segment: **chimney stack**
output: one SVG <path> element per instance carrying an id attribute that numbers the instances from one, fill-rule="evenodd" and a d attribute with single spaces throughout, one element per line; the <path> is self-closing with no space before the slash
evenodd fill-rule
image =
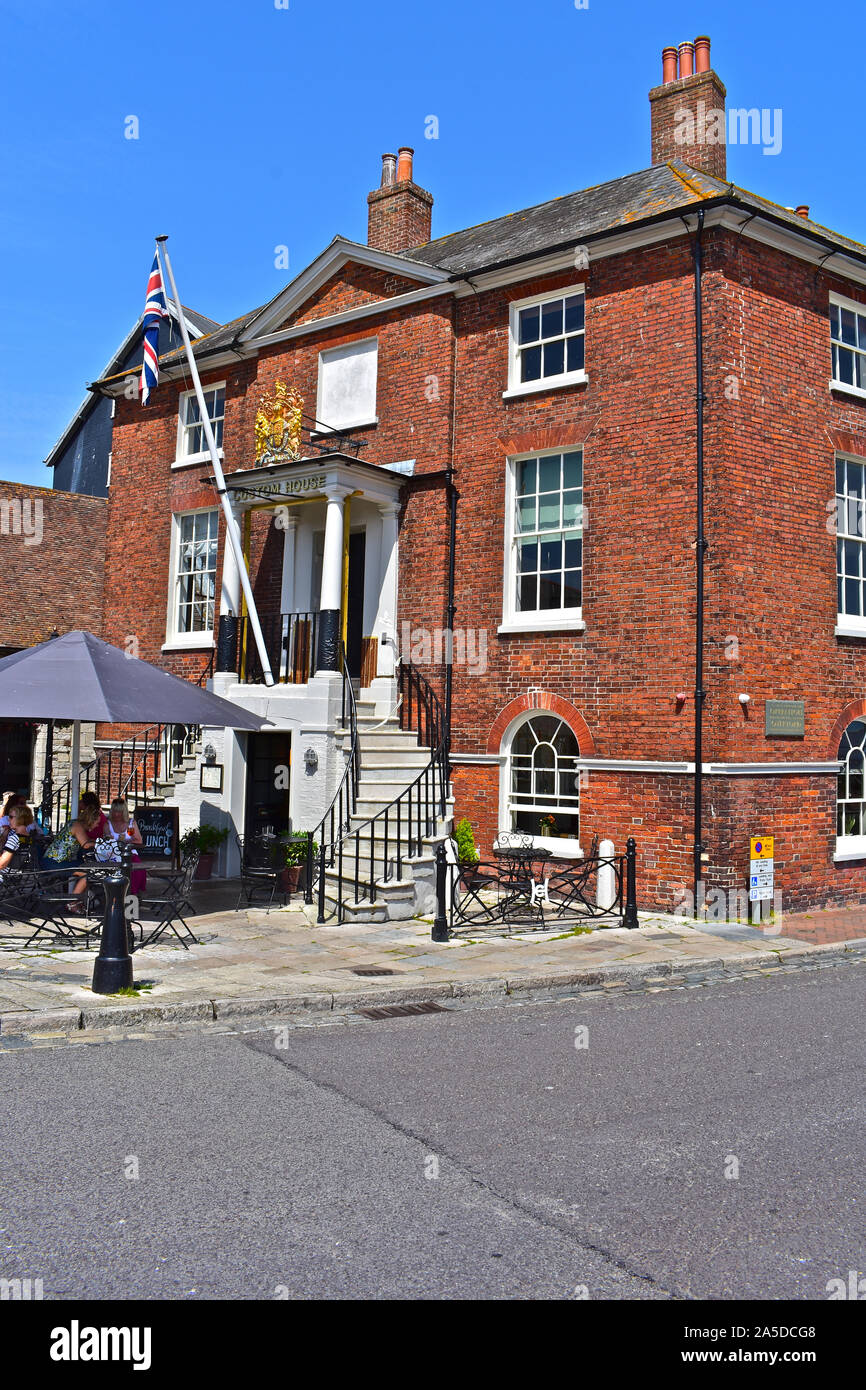
<path id="1" fill-rule="evenodd" d="M 652 153 L 652 164 L 677 160 L 721 180 L 726 181 L 726 89 L 710 65 L 710 38 L 702 35 L 691 41 L 683 41 L 677 48 L 665 47 L 662 53 L 662 85 L 650 90 Z"/>
<path id="2" fill-rule="evenodd" d="M 809 220 L 810 209 L 809 205 L 798 205 L 795 210 L 797 216 Z"/>
<path id="3" fill-rule="evenodd" d="M 414 150 L 410 147 L 400 147 L 398 155 L 386 154 L 382 156 L 381 186 L 368 194 L 368 246 L 382 251 L 398 254 L 427 242 L 431 239 L 431 228 L 433 196 L 413 181 L 413 162 Z"/>

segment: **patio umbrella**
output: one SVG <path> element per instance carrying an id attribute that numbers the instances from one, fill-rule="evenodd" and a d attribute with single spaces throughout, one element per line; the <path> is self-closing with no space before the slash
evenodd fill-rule
<path id="1" fill-rule="evenodd" d="M 72 813 L 77 814 L 80 732 L 80 722 L 204 724 L 257 731 L 268 722 L 209 692 L 173 676 L 144 661 L 131 657 L 86 631 L 73 631 L 0 659 L 0 708 L 5 718 L 56 719 L 73 720 L 72 777 Z M 99 955 L 94 965 L 93 992 L 106 994 L 131 985 L 133 977 L 127 942 L 124 909 L 127 877 L 120 871 L 106 882 L 106 908 Z"/>
<path id="2" fill-rule="evenodd" d="M 77 812 L 80 733 L 80 721 L 143 724 L 170 723 L 207 725 L 257 731 L 268 721 L 245 711 L 241 707 L 130 655 L 86 631 L 76 630 L 0 659 L 0 708 L 4 718 L 54 719 L 73 720 L 72 772 L 73 814 Z"/>

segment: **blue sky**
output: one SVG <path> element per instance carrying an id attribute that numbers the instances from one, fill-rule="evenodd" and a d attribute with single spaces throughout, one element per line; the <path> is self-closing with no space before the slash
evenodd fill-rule
<path id="1" fill-rule="evenodd" d="M 151 0 L 144 6 L 98 0 L 0 0 L 3 146 L 0 234 L 5 272 L 0 338 L 0 477 L 46 485 L 51 475 L 42 462 L 84 394 L 141 311 L 155 234 L 166 233 L 183 301 L 223 322 L 267 300 L 338 233 L 366 240 L 366 193 L 378 183 L 381 152 L 414 145 L 416 179 L 434 194 L 433 231 L 436 236 L 649 165 L 649 88 L 661 81 L 661 47 L 707 32 L 712 37 L 712 58 L 732 105 L 783 110 L 782 152 L 767 156 L 755 145 L 728 149 L 729 177 L 786 205 L 810 203 L 815 220 L 866 241 L 860 58 L 866 24 L 862 0 L 835 0 L 832 31 L 816 24 L 820 12 L 802 0 L 771 7 L 744 0 L 706 4 L 597 0 L 578 10 L 573 0 L 423 0 L 287 0 Z M 275 246 L 289 246 L 289 272 L 275 269 Z M 124 138 L 128 116 L 138 117 L 139 139 Z M 425 139 L 425 121 L 438 118 L 438 139 Z"/>

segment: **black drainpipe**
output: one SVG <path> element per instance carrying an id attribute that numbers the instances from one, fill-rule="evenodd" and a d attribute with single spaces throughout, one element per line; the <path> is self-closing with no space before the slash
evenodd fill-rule
<path id="1" fill-rule="evenodd" d="M 694 909 L 697 916 L 702 869 L 703 842 L 702 837 L 702 761 L 703 709 L 706 693 L 703 687 L 704 627 L 704 562 L 707 545 L 704 528 L 704 461 L 703 416 L 704 402 L 703 367 L 702 282 L 702 239 L 705 211 L 701 208 L 697 213 L 697 232 L 692 241 L 694 266 L 696 379 L 696 494 L 697 516 L 696 558 L 695 682 L 694 699 L 694 870 Z"/>
<path id="2" fill-rule="evenodd" d="M 456 609 L 455 600 L 455 574 L 456 528 L 458 494 L 454 482 L 456 430 L 457 376 L 458 359 L 457 346 L 457 301 L 452 297 L 451 314 L 452 340 L 452 369 L 450 423 L 449 461 L 446 473 L 449 508 L 449 562 L 446 618 L 447 640 L 445 676 L 445 764 L 444 773 L 446 789 L 450 780 L 451 768 L 450 764 L 454 643 L 453 632 Z"/>

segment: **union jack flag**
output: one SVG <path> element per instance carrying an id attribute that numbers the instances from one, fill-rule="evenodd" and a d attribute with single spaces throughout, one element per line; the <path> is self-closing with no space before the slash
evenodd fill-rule
<path id="1" fill-rule="evenodd" d="M 151 392 L 157 386 L 159 374 L 158 343 L 160 320 L 167 316 L 166 303 L 158 254 L 155 253 L 149 278 L 143 320 L 143 360 L 141 378 L 141 403 L 145 406 Z"/>

